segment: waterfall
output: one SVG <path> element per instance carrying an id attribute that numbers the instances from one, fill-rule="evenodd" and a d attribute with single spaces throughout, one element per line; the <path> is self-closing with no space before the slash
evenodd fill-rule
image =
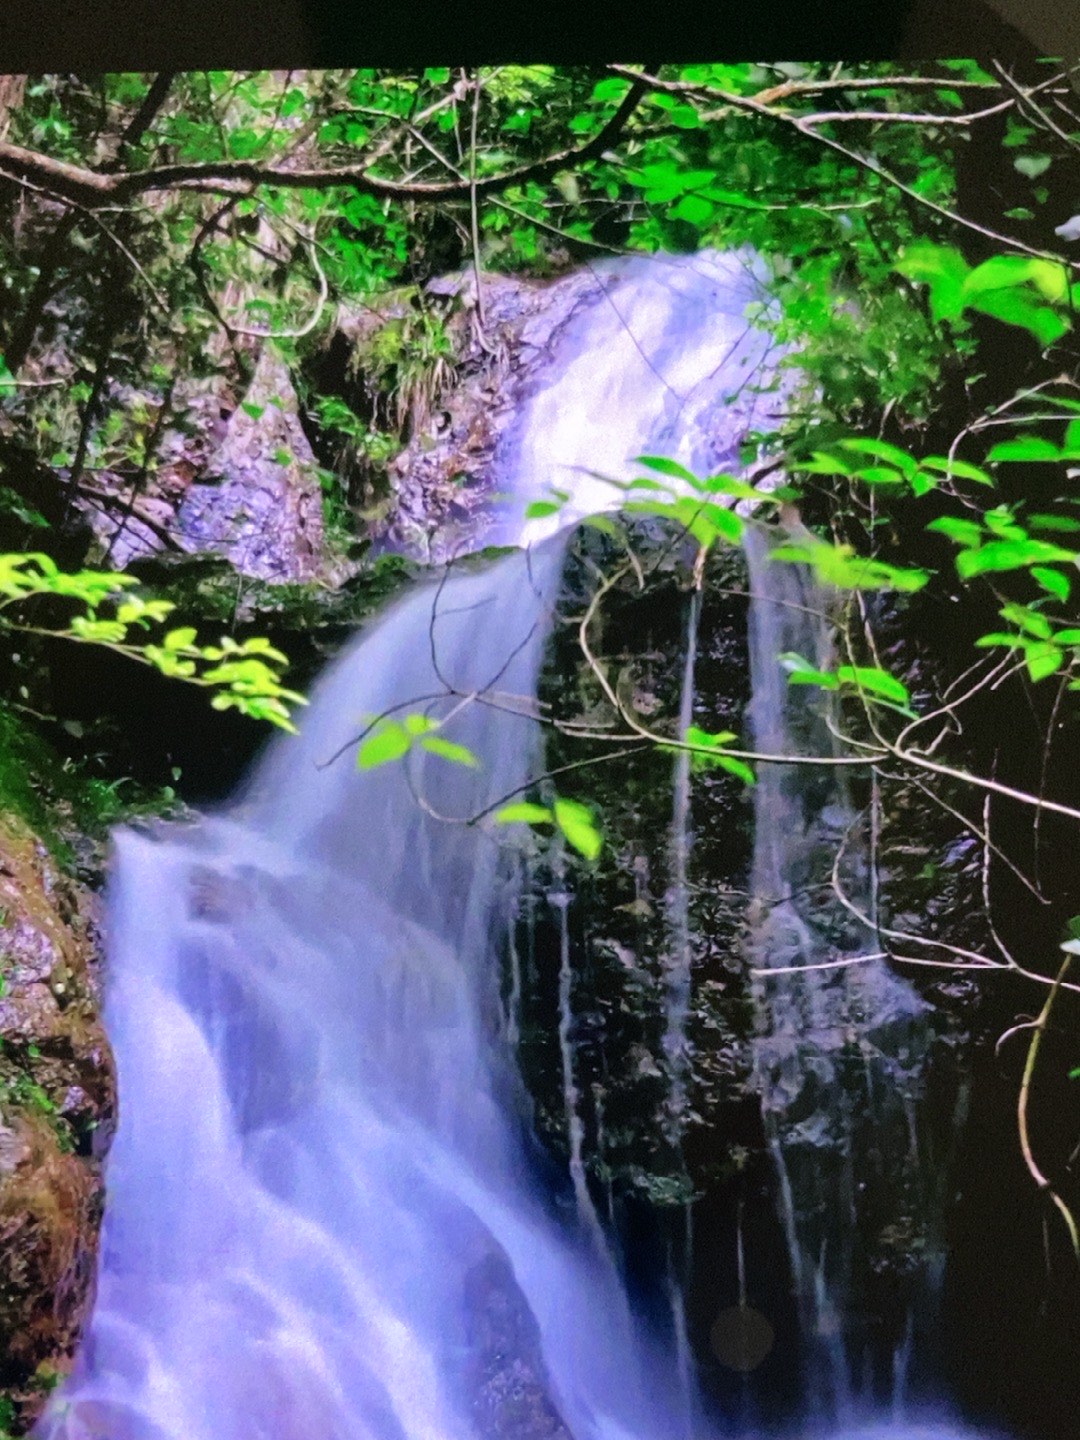
<path id="1" fill-rule="evenodd" d="M 520 899 L 520 837 L 490 822 L 492 809 L 525 791 L 543 767 L 537 685 L 560 583 L 567 521 L 613 506 L 618 494 L 585 471 L 621 474 L 642 450 L 671 454 L 702 470 L 736 466 L 770 345 L 743 317 L 759 286 L 748 256 L 636 257 L 595 266 L 593 287 L 542 359 L 500 461 L 518 505 L 504 536 L 523 547 L 485 568 L 458 566 L 400 599 L 336 660 L 316 689 L 299 736 L 277 739 L 230 805 L 197 821 L 117 834 L 109 888 L 106 1023 L 118 1063 L 120 1120 L 111 1152 L 95 1307 L 72 1375 L 52 1398 L 36 1434 L 48 1440 L 671 1440 L 686 1414 L 675 1364 L 638 1333 L 587 1182 L 571 1030 L 574 963 L 566 891 L 551 894 L 559 922 L 560 1047 L 573 1205 L 540 1174 L 521 1118 L 527 1111 L 510 1044 L 537 967 L 532 947 L 512 956 L 509 1000 L 500 982 L 504 942 Z M 845 1230 L 855 1210 L 851 1178 L 869 1154 L 850 1075 L 849 1027 L 866 1037 L 865 1080 L 875 1091 L 871 1129 L 886 1125 L 881 1091 L 914 1092 L 921 1011 L 909 989 L 878 966 L 761 981 L 758 1072 L 786 1207 L 793 1277 L 811 1329 L 845 1306 L 855 1282 Z M 756 800 L 756 944 L 761 966 L 816 962 L 829 945 L 853 946 L 833 905 L 812 914 L 797 892 L 819 882 L 822 847 L 848 831 L 853 812 L 840 787 L 762 765 Z M 755 743 L 764 750 L 829 744 L 811 710 L 795 706 L 776 674 L 775 653 L 811 642 L 788 604 L 819 605 L 796 569 L 774 565 L 752 538 L 751 654 Z M 360 771 L 356 744 L 374 722 L 421 711 L 478 763 L 453 763 L 415 738 L 403 760 Z M 685 902 L 690 772 L 677 769 L 674 826 L 678 971 L 668 1000 L 672 1050 L 684 1048 L 691 940 Z M 569 493 L 563 513 L 521 524 L 521 508 L 553 486 Z M 684 720 L 691 704 L 698 609 L 693 612 L 683 695 Z M 673 1312 L 681 1368 L 691 1368 L 681 1297 Z"/>

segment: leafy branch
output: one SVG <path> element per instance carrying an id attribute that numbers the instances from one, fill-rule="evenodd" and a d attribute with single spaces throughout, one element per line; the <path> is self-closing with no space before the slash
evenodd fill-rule
<path id="1" fill-rule="evenodd" d="M 158 670 L 160 674 L 214 691 L 210 704 L 217 710 L 233 708 L 252 718 L 264 720 L 285 731 L 296 732 L 290 708 L 307 703 L 303 696 L 281 684 L 281 674 L 289 660 L 263 637 L 251 637 L 241 642 L 225 635 L 215 644 L 200 643 L 195 627 L 184 626 L 168 630 L 154 640 L 153 632 L 176 608 L 173 602 L 131 594 L 136 578 L 122 573 L 85 570 L 73 573 L 64 573 L 46 553 L 0 554 L 0 629 L 98 645 Z M 73 602 L 78 608 L 65 625 L 42 626 L 2 613 L 17 606 L 20 617 L 25 603 L 47 597 Z"/>

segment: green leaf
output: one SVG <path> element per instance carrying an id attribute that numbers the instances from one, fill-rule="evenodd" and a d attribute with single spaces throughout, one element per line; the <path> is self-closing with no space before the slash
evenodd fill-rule
<path id="1" fill-rule="evenodd" d="M 769 560 L 809 564 L 821 582 L 845 589 L 894 590 L 910 593 L 923 588 L 930 580 L 930 571 L 914 568 L 897 567 L 875 559 L 856 555 L 850 545 L 828 543 L 815 538 L 814 542 L 805 544 L 787 543 L 773 547 Z"/>
<path id="2" fill-rule="evenodd" d="M 941 516 L 927 524 L 926 530 L 943 534 L 956 543 L 966 546 L 977 546 L 981 543 L 984 532 L 981 526 L 976 522 L 952 516 Z"/>
<path id="3" fill-rule="evenodd" d="M 849 438 L 837 442 L 841 448 L 860 454 L 865 454 L 885 461 L 894 468 L 900 470 L 905 477 L 910 478 L 919 467 L 915 459 L 895 445 L 872 438 Z"/>
<path id="4" fill-rule="evenodd" d="M 1017 155 L 1013 162 L 1015 169 L 1025 177 L 1033 179 L 1043 174 L 1049 167 L 1052 162 L 1052 157 L 1043 153 L 1030 153 Z"/>
<path id="5" fill-rule="evenodd" d="M 905 483 L 905 477 L 901 472 L 889 467 L 876 466 L 857 469 L 852 472 L 853 478 L 859 479 L 868 484 L 897 486 Z"/>
<path id="6" fill-rule="evenodd" d="M 988 463 L 1003 461 L 1013 462 L 1034 461 L 1056 461 L 1060 459 L 1060 448 L 1043 437 L 1029 434 L 1002 442 L 992 448 L 986 458 Z"/>
<path id="7" fill-rule="evenodd" d="M 910 706 L 910 696 L 908 690 L 899 680 L 877 667 L 840 666 L 836 672 L 838 680 L 872 692 L 905 707 Z"/>
<path id="8" fill-rule="evenodd" d="M 530 802 L 517 802 L 504 806 L 495 813 L 493 818 L 496 823 L 503 824 L 513 823 L 546 824 L 554 822 L 554 817 L 550 808 Z"/>
<path id="9" fill-rule="evenodd" d="M 555 800 L 553 806 L 555 822 L 569 844 L 587 859 L 592 860 L 598 856 L 602 847 L 602 839 L 588 807 L 578 802 L 560 797 Z"/>
<path id="10" fill-rule="evenodd" d="M 431 716 L 420 713 L 410 713 L 404 717 L 403 724 L 407 734 L 414 737 L 423 735 L 437 728 L 437 723 Z"/>
<path id="11" fill-rule="evenodd" d="M 686 730 L 684 737 L 685 743 L 712 748 L 725 745 L 738 738 L 735 731 L 708 732 L 694 725 L 689 725 Z"/>
<path id="12" fill-rule="evenodd" d="M 1069 578 L 1059 572 L 1035 565 L 1031 570 L 1032 576 L 1043 589 L 1063 602 L 1068 600 L 1071 589 Z"/>
<path id="13" fill-rule="evenodd" d="M 1036 300 L 1028 291 L 1019 289 L 988 290 L 967 300 L 969 306 L 1004 322 L 1028 330 L 1044 348 L 1051 346 L 1072 328 L 1069 322 L 1051 306 Z"/>
<path id="14" fill-rule="evenodd" d="M 963 288 L 970 269 L 959 251 L 952 247 L 936 245 L 926 241 L 920 241 L 905 247 L 895 267 L 897 272 L 912 280 L 929 285 L 931 314 L 934 321 L 955 320 L 962 314 L 965 301 Z"/>
<path id="15" fill-rule="evenodd" d="M 1040 642 L 1025 646 L 1025 664 L 1033 681 L 1038 681 L 1048 677 L 1059 670 L 1065 658 L 1064 652 L 1051 642 Z"/>
<path id="16" fill-rule="evenodd" d="M 683 466 L 668 458 L 652 456 L 637 456 L 633 462 L 662 474 L 683 480 L 691 485 L 696 489 L 701 489 L 701 483 L 700 479 Z"/>
<path id="17" fill-rule="evenodd" d="M 467 747 L 438 735 L 426 735 L 419 741 L 422 748 L 450 762 L 474 768 L 479 768 L 479 761 L 473 752 Z"/>
<path id="18" fill-rule="evenodd" d="M 265 406 L 249 402 L 243 402 L 241 408 L 251 419 L 258 420 L 265 412 Z"/>
<path id="19" fill-rule="evenodd" d="M 558 501 L 538 500 L 530 503 L 526 508 L 525 513 L 526 519 L 537 519 L 546 518 L 559 512 L 563 507 L 564 502 Z"/>
<path id="20" fill-rule="evenodd" d="M 994 479 L 987 471 L 965 461 L 944 456 L 931 456 L 920 460 L 920 468 L 937 472 L 950 476 L 956 476 L 990 486 L 995 484 Z"/>
<path id="21" fill-rule="evenodd" d="M 1073 561 L 1076 557 L 1070 552 L 1046 542 L 1034 540 L 993 540 L 978 549 L 963 550 L 956 558 L 956 569 L 961 578 L 968 579 L 986 572 L 1012 570 L 1038 563 L 1046 564 L 1061 561 Z"/>
<path id="22" fill-rule="evenodd" d="M 697 228 L 705 227 L 716 214 L 716 206 L 708 200 L 699 195 L 685 195 L 677 203 L 670 212 L 674 219 L 681 220 Z"/>
<path id="23" fill-rule="evenodd" d="M 739 758 L 721 752 L 711 757 L 702 756 L 698 757 L 707 764 L 712 763 L 734 775 L 746 784 L 751 786 L 756 784 L 756 776 L 751 766 Z"/>
<path id="24" fill-rule="evenodd" d="M 1072 517 L 1036 513 L 1027 517 L 1027 523 L 1034 528 L 1052 532 L 1065 533 L 1075 533 L 1080 532 L 1080 521 Z"/>
<path id="25" fill-rule="evenodd" d="M 797 459 L 792 461 L 792 468 L 805 473 L 846 476 L 851 474 L 854 467 L 848 462 L 839 457 L 831 455 L 822 451 L 813 451 L 810 460 Z"/>
<path id="26" fill-rule="evenodd" d="M 778 656 L 779 663 L 788 671 L 788 684 L 811 684 L 834 690 L 838 688 L 839 681 L 836 675 L 820 670 L 796 652 L 785 652 Z"/>
<path id="27" fill-rule="evenodd" d="M 1046 616 L 1031 607 L 1013 603 L 1005 605 L 999 612 L 1004 619 L 1011 621 L 1021 629 L 1041 640 L 1048 640 L 1052 633 L 1052 625 Z"/>
<path id="28" fill-rule="evenodd" d="M 1065 267 L 1055 262 L 1016 255 L 992 256 L 975 268 L 965 280 L 963 289 L 966 297 L 983 294 L 990 291 L 1012 289 L 1033 284 L 1046 299 L 1061 302 L 1067 298 L 1068 277 Z"/>
<path id="29" fill-rule="evenodd" d="M 195 627 L 183 627 L 167 632 L 162 643 L 166 651 L 176 651 L 184 649 L 194 644 L 198 634 Z"/>
<path id="30" fill-rule="evenodd" d="M 745 482 L 724 474 L 717 474 L 706 479 L 702 486 L 705 493 L 727 495 L 737 499 L 767 503 L 776 503 L 777 497 L 775 492 L 759 490 Z"/>
<path id="31" fill-rule="evenodd" d="M 998 646 L 1013 649 L 1023 648 L 1025 643 L 1022 637 L 1014 633 L 992 632 L 981 636 L 973 642 L 976 648 L 986 648 Z"/>
<path id="32" fill-rule="evenodd" d="M 383 721 L 381 726 L 362 742 L 357 753 L 357 767 L 361 770 L 366 771 L 404 756 L 411 747 L 411 738 L 404 726 L 395 721 Z"/>

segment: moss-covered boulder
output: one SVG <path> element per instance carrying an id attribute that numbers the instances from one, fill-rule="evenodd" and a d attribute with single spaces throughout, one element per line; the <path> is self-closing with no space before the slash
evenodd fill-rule
<path id="1" fill-rule="evenodd" d="M 0 1425 L 20 1434 L 35 1418 L 48 1390 L 70 1362 L 90 1303 L 103 1196 L 101 1165 L 116 1109 L 113 1060 L 98 1015 L 99 926 L 96 897 L 63 874 L 48 851 L 22 821 L 0 814 Z"/>

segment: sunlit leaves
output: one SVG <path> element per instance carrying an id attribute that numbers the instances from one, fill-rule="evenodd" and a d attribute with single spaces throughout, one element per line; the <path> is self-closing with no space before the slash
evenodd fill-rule
<path id="1" fill-rule="evenodd" d="M 592 860 L 597 858 L 602 847 L 602 837 L 596 825 L 591 809 L 586 804 L 563 797 L 557 797 L 553 803 L 553 814 L 555 823 L 570 845 L 587 859 Z"/>
<path id="2" fill-rule="evenodd" d="M 1028 538 L 1024 539 L 994 539 L 974 548 L 962 550 L 956 560 L 957 571 L 961 578 L 969 579 L 985 573 L 1010 571 L 1038 564 L 1043 565 L 1057 561 L 1075 561 L 1075 553 L 1046 542 Z"/>
<path id="3" fill-rule="evenodd" d="M 501 807 L 493 817 L 497 824 L 525 824 L 555 827 L 572 847 L 588 860 L 595 860 L 601 852 L 603 841 L 592 810 L 587 804 L 556 795 L 550 807 L 530 802 L 516 802 Z"/>
<path id="4" fill-rule="evenodd" d="M 993 477 L 983 468 L 951 456 L 932 456 L 920 458 L 919 469 L 923 472 L 937 472 L 949 478 L 957 478 L 970 480 L 976 483 L 991 486 L 995 483 Z"/>
<path id="5" fill-rule="evenodd" d="M 930 580 L 930 572 L 920 568 L 895 566 L 873 558 L 857 555 L 852 545 L 831 543 L 815 538 L 803 542 L 787 542 L 773 548 L 769 559 L 807 564 L 821 583 L 843 589 L 915 591 L 922 589 Z"/>
<path id="6" fill-rule="evenodd" d="M 935 321 L 954 320 L 961 315 L 965 304 L 964 282 L 970 272 L 968 265 L 958 250 L 926 241 L 918 241 L 906 246 L 895 267 L 897 272 L 909 279 L 928 285 L 931 315 Z"/>
<path id="7" fill-rule="evenodd" d="M 957 249 L 922 240 L 906 247 L 895 268 L 901 275 L 928 286 L 931 314 L 936 321 L 958 321 L 966 309 L 973 309 L 1029 331 L 1044 348 L 1058 341 L 1071 327 L 1070 321 L 1060 308 L 1069 302 L 1068 274 L 1063 264 L 1034 257 L 1014 255 L 995 255 L 972 269 Z"/>
<path id="8" fill-rule="evenodd" d="M 880 667 L 841 665 L 833 671 L 823 671 L 795 652 L 786 652 L 778 657 L 788 674 L 789 685 L 810 685 L 837 692 L 850 691 L 857 692 L 864 703 L 882 705 L 914 719 L 909 691 L 901 681 Z"/>
<path id="9" fill-rule="evenodd" d="M 216 709 L 236 708 L 253 718 L 263 719 L 292 732 L 291 707 L 306 703 L 301 695 L 282 686 L 281 675 L 288 658 L 261 636 L 240 642 L 225 636 L 215 646 L 199 643 L 196 626 L 180 626 L 166 632 L 158 644 L 140 634 L 163 622 L 176 608 L 171 601 L 126 593 L 139 582 L 132 576 L 111 572 L 63 572 L 46 554 L 0 554 L 0 605 L 0 609 L 48 596 L 66 599 L 80 607 L 64 624 L 53 621 L 46 631 L 62 638 L 108 646 L 173 678 L 189 681 L 215 690 L 211 703 Z M 37 628 L 21 616 L 17 619 L 6 617 L 2 623 L 10 629 Z M 111 613 L 100 613 L 105 605 Z"/>
<path id="10" fill-rule="evenodd" d="M 557 514 L 563 509 L 570 497 L 568 492 L 553 489 L 551 493 L 552 499 L 542 498 L 529 503 L 525 510 L 525 518 L 530 520 L 545 519 Z"/>
<path id="11" fill-rule="evenodd" d="M 504 824 L 520 823 L 531 824 L 552 824 L 554 819 L 553 811 L 548 807 L 532 802 L 517 802 L 501 807 L 494 815 L 495 823 Z"/>
<path id="12" fill-rule="evenodd" d="M 721 768 L 736 776 L 748 785 L 754 785 L 756 777 L 751 767 L 742 759 L 725 753 L 725 748 L 738 738 L 734 732 L 726 731 L 711 733 L 699 727 L 692 725 L 687 727 L 683 738 L 686 744 L 693 747 L 691 762 L 693 769 Z"/>
<path id="13" fill-rule="evenodd" d="M 480 765 L 474 753 L 464 745 L 447 739 L 440 735 L 424 735 L 420 742 L 421 748 L 450 762 L 472 768 L 476 768 Z"/>
<path id="14" fill-rule="evenodd" d="M 1025 434 L 999 443 L 990 450 L 986 458 L 988 463 L 1005 461 L 1012 462 L 1053 462 L 1076 459 L 1080 459 L 1080 445 L 1075 442 L 1060 447 L 1041 435 Z"/>
<path id="15" fill-rule="evenodd" d="M 402 759 L 416 747 L 449 762 L 470 768 L 479 768 L 479 760 L 469 748 L 440 734 L 440 722 L 423 713 L 410 713 L 400 720 L 390 717 L 374 718 L 370 723 L 370 730 L 359 746 L 356 758 L 357 768 L 363 771 L 372 770 L 390 762 Z"/>
<path id="16" fill-rule="evenodd" d="M 378 726 L 361 744 L 357 753 L 357 765 L 360 770 L 370 770 L 392 761 L 400 759 L 408 753 L 412 745 L 412 738 L 403 724 L 393 720 L 387 720 Z"/>
<path id="17" fill-rule="evenodd" d="M 1040 566 L 1033 566 L 1031 572 L 1032 576 L 1042 589 L 1064 603 L 1070 598 L 1071 584 L 1069 578 L 1062 573 Z"/>
<path id="18" fill-rule="evenodd" d="M 789 461 L 791 470 L 808 474 L 843 477 L 875 487 L 906 487 L 916 496 L 922 496 L 939 485 L 943 476 L 946 480 L 963 479 L 990 486 L 994 484 L 993 477 L 984 469 L 963 460 L 942 456 L 916 457 L 893 444 L 870 437 L 845 437 L 835 442 L 833 448 L 812 450 L 808 458 L 802 455 L 792 456 Z M 857 457 L 865 457 L 876 463 L 860 464 Z"/>

